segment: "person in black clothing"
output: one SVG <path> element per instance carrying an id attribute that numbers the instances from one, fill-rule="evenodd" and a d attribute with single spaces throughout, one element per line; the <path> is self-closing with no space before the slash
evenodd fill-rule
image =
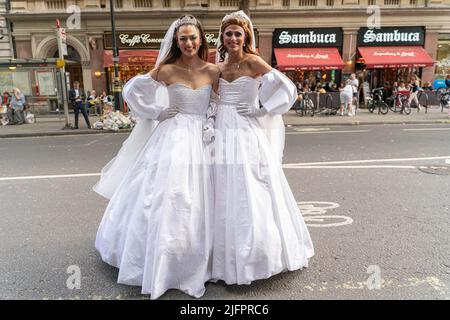
<path id="1" fill-rule="evenodd" d="M 447 89 L 450 89 L 450 74 L 448 74 L 445 80 L 445 84 Z"/>
<path id="2" fill-rule="evenodd" d="M 80 89 L 80 84 L 78 81 L 74 81 L 73 86 L 74 86 L 69 92 L 69 100 L 73 107 L 75 115 L 75 125 L 74 129 L 78 129 L 78 124 L 79 114 L 80 110 L 86 122 L 88 128 L 90 129 L 91 127 L 88 116 L 85 104 L 86 96 L 84 91 L 81 87 Z"/>

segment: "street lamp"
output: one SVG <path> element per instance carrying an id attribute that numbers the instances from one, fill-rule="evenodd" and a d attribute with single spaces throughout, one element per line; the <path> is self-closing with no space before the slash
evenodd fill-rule
<path id="1" fill-rule="evenodd" d="M 114 74 L 114 78 L 113 89 L 115 106 L 115 110 L 123 111 L 123 104 L 121 92 L 122 88 L 121 82 L 119 76 L 119 50 L 116 43 L 115 23 L 114 10 L 114 5 L 113 0 L 110 0 L 110 13 L 112 29 L 112 38 L 113 52 Z"/>

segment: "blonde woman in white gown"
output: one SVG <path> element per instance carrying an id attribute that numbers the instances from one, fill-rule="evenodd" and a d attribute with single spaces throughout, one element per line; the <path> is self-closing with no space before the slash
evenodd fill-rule
<path id="1" fill-rule="evenodd" d="M 193 16 L 185 16 L 173 22 L 163 42 L 155 69 L 148 74 L 135 76 L 124 87 L 123 96 L 134 114 L 141 119 L 113 161 L 104 168 L 101 180 L 93 189 L 110 200 L 98 230 L 95 245 L 104 261 L 119 269 L 118 283 L 141 286 L 143 294 L 151 294 L 151 299 L 156 299 L 169 289 L 178 289 L 194 297 L 201 297 L 205 291 L 205 282 L 211 279 L 213 192 L 211 168 L 203 139 L 203 131 L 206 124 L 206 116 L 213 87 L 217 87 L 220 70 L 213 64 L 207 63 L 207 44 L 201 24 Z"/>
<path id="2" fill-rule="evenodd" d="M 223 280 L 228 284 L 248 284 L 254 280 L 267 278 L 283 271 L 300 269 L 307 266 L 309 260 L 314 254 L 313 245 L 308 231 L 284 174 L 281 164 L 282 150 L 284 146 L 284 126 L 280 115 L 289 110 L 297 98 L 295 85 L 284 75 L 271 67 L 255 54 L 252 24 L 246 15 L 241 11 L 225 16 L 222 22 L 218 50 L 218 57 L 221 74 L 219 89 L 220 99 L 215 117 L 215 208 L 213 260 L 212 275 L 214 279 Z"/>

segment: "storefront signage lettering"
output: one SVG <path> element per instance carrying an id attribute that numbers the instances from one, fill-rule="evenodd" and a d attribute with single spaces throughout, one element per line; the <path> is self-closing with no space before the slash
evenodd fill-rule
<path id="1" fill-rule="evenodd" d="M 306 59 L 323 60 L 327 60 L 329 59 L 329 55 L 327 54 L 317 54 L 319 53 L 313 54 L 291 54 L 289 53 L 285 56 L 288 58 L 301 58 Z"/>
<path id="2" fill-rule="evenodd" d="M 278 48 L 287 47 L 338 47 L 342 46 L 342 31 L 338 28 L 324 28 L 322 29 L 319 28 L 315 29 L 275 29 L 273 41 L 273 46 Z"/>
<path id="3" fill-rule="evenodd" d="M 144 44 L 157 43 L 161 43 L 162 39 L 158 38 L 152 38 L 150 34 L 142 34 L 138 35 L 122 34 L 123 33 L 119 34 L 119 37 L 121 44 L 127 46 L 131 48 L 140 43 Z"/>
<path id="4" fill-rule="evenodd" d="M 116 34 L 117 41 L 117 46 L 121 49 L 135 49 L 139 48 L 152 49 L 159 49 L 164 37 L 165 33 L 161 31 L 162 32 L 121 32 Z M 207 42 L 210 47 L 214 47 L 217 45 L 218 37 L 218 32 L 210 32 L 206 31 L 205 35 Z M 105 33 L 104 38 L 104 49 L 112 49 L 112 33 Z"/>
<path id="5" fill-rule="evenodd" d="M 400 45 L 423 45 L 424 41 L 424 29 L 420 27 L 402 27 L 396 28 L 388 27 L 390 28 L 373 29 L 361 28 L 358 34 L 358 46 L 375 46 L 379 45 L 386 46 L 393 45 L 391 46 Z"/>
<path id="6" fill-rule="evenodd" d="M 376 33 L 372 30 L 367 30 L 364 36 L 364 43 L 381 42 L 401 42 L 399 41 L 407 42 L 420 41 L 420 33 L 415 32 L 417 33 L 399 32 L 398 30 L 394 30 L 394 32 L 386 33 Z"/>
<path id="7" fill-rule="evenodd" d="M 279 44 L 284 44 L 288 43 L 299 44 L 308 43 L 313 44 L 318 43 L 316 44 L 327 43 L 336 43 L 336 34 L 317 34 L 311 31 L 307 34 L 290 34 L 289 31 L 283 31 L 279 37 Z"/>

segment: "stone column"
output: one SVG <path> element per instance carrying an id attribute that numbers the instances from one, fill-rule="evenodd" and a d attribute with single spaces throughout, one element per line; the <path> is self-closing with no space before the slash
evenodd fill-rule
<path id="1" fill-rule="evenodd" d="M 358 28 L 343 28 L 344 35 L 343 36 L 343 43 L 342 56 L 343 60 L 346 65 L 343 70 L 342 69 L 343 74 L 347 74 L 355 72 L 355 65 L 357 45 L 357 40 Z M 351 60 L 351 64 L 347 63 Z"/>
<path id="2" fill-rule="evenodd" d="M 425 33 L 425 44 L 424 48 L 434 61 L 436 61 L 437 56 L 438 42 L 438 31 L 430 29 L 427 29 Z M 432 82 L 434 78 L 435 66 L 431 66 L 433 67 L 427 67 L 423 68 L 421 81 L 422 79 L 422 84 L 427 81 L 428 81 Z"/>
<path id="3" fill-rule="evenodd" d="M 92 71 L 91 66 L 89 61 L 82 61 L 81 64 L 82 68 L 82 72 L 84 88 L 83 88 L 87 95 L 87 91 L 91 91 L 93 89 L 92 80 Z"/>
<path id="4" fill-rule="evenodd" d="M 258 33 L 259 37 L 258 42 L 259 50 L 259 54 L 263 60 L 265 60 L 270 66 L 271 64 L 272 52 L 273 47 L 272 46 L 272 41 L 273 33 L 274 29 L 270 28 L 259 29 L 258 27 Z"/>

